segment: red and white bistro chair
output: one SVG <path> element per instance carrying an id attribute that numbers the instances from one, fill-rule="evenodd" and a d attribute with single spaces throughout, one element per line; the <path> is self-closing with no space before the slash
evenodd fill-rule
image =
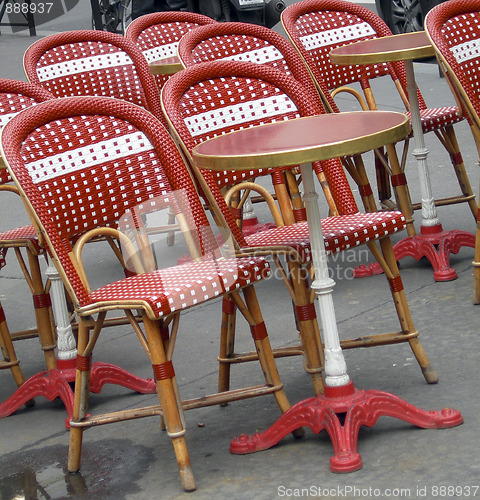
<path id="1" fill-rule="evenodd" d="M 363 40 L 380 37 L 391 36 L 392 32 L 381 18 L 374 12 L 364 6 L 342 0 L 304 0 L 288 6 L 282 13 L 281 18 L 283 26 L 289 38 L 302 57 L 315 79 L 324 84 L 335 96 L 340 92 L 348 92 L 356 96 L 366 109 L 376 109 L 375 94 L 370 83 L 374 79 L 385 76 L 379 84 L 387 85 L 387 81 L 391 79 L 392 98 L 397 100 L 400 106 L 404 106 L 408 115 L 409 109 L 405 64 L 401 62 L 384 64 L 339 66 L 330 61 L 330 52 L 337 47 Z M 452 164 L 460 193 L 446 198 L 434 200 L 437 206 L 467 203 L 475 218 L 477 213 L 477 205 L 464 164 L 454 128 L 455 124 L 464 119 L 456 106 L 428 107 L 419 89 L 417 89 L 423 133 L 433 132 L 438 138 L 440 146 L 444 148 Z M 398 174 L 389 172 L 392 186 L 405 186 L 407 182 L 405 174 L 405 160 L 408 156 L 405 150 L 402 156 L 402 172 Z M 387 206 L 391 206 L 389 188 L 383 181 L 379 172 L 380 198 Z M 421 203 L 412 204 L 415 210 L 420 209 Z M 407 216 L 410 208 L 401 208 Z"/>
<path id="2" fill-rule="evenodd" d="M 428 14 L 425 20 L 425 29 L 435 49 L 440 66 L 445 75 L 454 95 L 470 125 L 480 158 L 480 57 L 476 48 L 480 42 L 480 0 L 463 0 L 461 1 L 450 1 L 437 6 Z M 477 222 L 475 252 L 473 265 L 474 270 L 473 304 L 480 304 L 480 210 L 477 214 Z"/>
<path id="3" fill-rule="evenodd" d="M 255 257 L 245 252 L 237 258 L 230 250 L 223 256 L 181 154 L 167 131 L 153 115 L 138 106 L 111 98 L 78 97 L 52 100 L 24 111 L 5 125 L 2 136 L 2 155 L 26 205 L 45 237 L 45 243 L 79 316 L 77 368 L 74 411 L 71 423 L 68 471 L 79 471 L 83 432 L 87 428 L 104 424 L 151 416 L 162 416 L 173 445 L 184 490 L 196 489 L 186 443 L 186 430 L 183 410 L 273 393 L 282 412 L 290 407 L 277 371 L 265 326 L 256 297 L 254 284 L 270 275 L 269 266 L 265 257 Z M 227 294 L 247 319 L 266 383 L 184 401 L 178 391 L 172 358 L 181 312 Z M 88 405 L 91 358 L 106 316 L 117 311 L 125 312 L 152 366 L 160 404 L 99 415 L 90 415 Z M 159 269 L 154 264 L 155 256 L 146 242 L 149 216 L 166 205 L 172 206 L 192 257 L 191 262 Z M 85 253 L 95 244 L 83 245 L 101 235 L 119 239 L 124 251 L 116 254 L 123 267 L 131 269 L 130 276 L 102 283 L 89 273 Z M 156 263 L 164 262 L 157 252 L 168 247 L 159 245 L 156 249 Z M 203 342 L 205 332 L 195 341 Z M 142 321 L 135 320 L 138 312 Z M 238 248 L 234 240 L 232 250 Z M 197 363 L 198 358 L 187 361 Z"/>
<path id="4" fill-rule="evenodd" d="M 29 224 L 24 226 L 11 228 L 0 233 L 0 254 L 6 258 L 7 251 L 14 252 L 27 284 L 32 294 L 33 306 L 35 312 L 36 328 L 24 331 L 10 332 L 11 338 L 16 340 L 29 338 L 38 335 L 45 357 L 47 370 L 56 368 L 55 352 L 56 342 L 52 314 L 50 296 L 46 289 L 42 275 L 42 268 L 39 260 L 41 256 L 46 257 L 45 249 L 38 237 L 35 227 Z M 40 86 L 22 81 L 7 79 L 0 79 L 0 130 L 14 116 L 22 110 L 55 97 Z M 18 194 L 18 189 L 13 183 L 0 155 L 0 193 L 6 197 L 9 193 Z M 8 213 L 3 213 L 2 222 L 6 227 L 10 227 Z"/>
<path id="5" fill-rule="evenodd" d="M 317 389 L 319 369 L 318 344 L 315 333 L 317 325 L 313 292 L 309 289 L 308 272 L 311 263 L 309 234 L 307 222 L 288 224 L 282 221 L 274 228 L 247 236 L 243 236 L 219 188 L 225 174 L 209 171 L 196 168 L 192 155 L 193 148 L 204 140 L 242 128 L 270 122 L 320 114 L 324 111 L 316 98 L 311 96 L 309 89 L 291 76 L 274 68 L 254 63 L 234 61 L 213 61 L 194 65 L 171 77 L 162 89 L 162 104 L 167 118 L 181 145 L 207 204 L 213 209 L 220 210 L 227 225 L 242 248 L 254 248 L 272 255 L 290 293 L 299 327 L 306 363 Z M 405 228 L 406 222 L 400 211 L 360 213 L 341 163 L 333 161 L 322 164 L 339 215 L 324 218 L 322 223 L 327 253 L 330 255 L 366 244 L 385 272 L 400 325 L 400 331 L 362 336 L 342 340 L 342 349 L 408 342 L 414 352 L 426 380 L 431 383 L 437 382 L 438 378 L 423 349 L 410 314 L 403 286 L 391 244 L 390 235 Z M 242 360 L 242 356 L 233 352 L 233 341 L 225 342 L 230 348 L 220 354 L 220 362 L 226 364 Z M 281 260 L 282 255 L 287 257 L 287 265 L 283 267 Z M 225 307 L 225 314 L 232 314 L 231 310 Z M 377 247 L 375 240 L 379 240 L 381 249 Z"/>

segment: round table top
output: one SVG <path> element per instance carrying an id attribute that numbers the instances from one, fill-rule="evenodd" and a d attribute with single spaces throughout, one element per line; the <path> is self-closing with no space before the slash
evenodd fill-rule
<path id="1" fill-rule="evenodd" d="M 361 111 L 355 112 L 336 113 L 312 116 L 261 125 L 231 132 L 208 140 L 196 146 L 192 152 L 198 167 L 214 170 L 251 170 L 287 166 L 362 153 L 403 139 L 411 132 L 408 117 L 402 113 L 387 111 Z"/>
<path id="2" fill-rule="evenodd" d="M 416 59 L 427 58 L 435 56 L 435 51 L 425 31 L 416 32 L 376 38 L 353 43 L 333 49 L 330 53 L 330 58 L 333 63 L 342 65 L 365 64 L 373 64 L 377 63 L 403 61 L 411 59 Z"/>
<path id="3" fill-rule="evenodd" d="M 162 74 L 166 75 L 170 75 L 174 74 L 183 69 L 183 65 L 182 65 L 178 56 L 170 56 L 170 57 L 155 61 L 149 63 L 149 72 L 154 75 L 158 75 Z"/>

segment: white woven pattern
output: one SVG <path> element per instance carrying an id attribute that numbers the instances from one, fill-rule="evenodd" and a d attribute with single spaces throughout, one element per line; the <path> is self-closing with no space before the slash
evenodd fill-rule
<path id="1" fill-rule="evenodd" d="M 137 131 L 133 133 L 120 136 L 95 143 L 90 143 L 86 146 L 67 150 L 65 152 L 50 156 L 48 158 L 31 162 L 24 164 L 34 184 L 44 182 L 85 168 L 99 165 L 114 158 L 121 158 L 133 155 L 139 155 L 144 152 L 153 150 L 153 147 L 143 133 Z M 91 137 L 90 140 L 94 141 L 97 137 Z"/>
<path id="2" fill-rule="evenodd" d="M 224 60 L 242 61 L 251 62 L 253 61 L 259 64 L 264 64 L 275 61 L 283 59 L 282 54 L 273 46 L 265 46 L 265 47 L 258 49 L 247 51 L 220 58 Z"/>
<path id="3" fill-rule="evenodd" d="M 268 277 L 270 273 L 268 263 L 265 258 L 244 258 L 240 259 L 223 259 L 194 262 L 127 278 L 105 286 L 91 293 L 90 300 L 101 303 L 123 301 L 146 301 L 151 307 L 156 317 L 161 317 L 172 312 L 179 311 L 222 295 L 226 293 Z"/>
<path id="4" fill-rule="evenodd" d="M 240 104 L 236 104 L 219 108 L 192 116 L 184 120 L 186 126 L 193 137 L 205 134 L 207 130 L 213 132 L 222 129 L 240 124 L 247 123 L 265 118 L 270 118 L 294 111 L 297 109 L 293 102 L 285 95 L 267 97 L 257 100 L 253 100 Z"/>
<path id="5" fill-rule="evenodd" d="M 480 40 L 470 40 L 468 41 L 450 48 L 450 50 L 458 63 L 461 64 L 467 61 L 480 57 Z"/>
<path id="6" fill-rule="evenodd" d="M 311 34 L 300 37 L 302 43 L 307 50 L 311 50 L 332 45 L 341 42 L 347 42 L 368 36 L 375 35 L 375 31 L 367 22 L 357 23 L 357 24 L 316 33 Z"/>
<path id="7" fill-rule="evenodd" d="M 67 77 L 75 74 L 86 73 L 102 69 L 133 65 L 131 58 L 124 52 L 116 52 L 80 58 L 61 62 L 40 67 L 37 67 L 37 75 L 40 82 L 44 82 L 58 78 Z"/>
<path id="8" fill-rule="evenodd" d="M 5 114 L 0 115 L 0 129 L 3 128 L 8 121 L 19 112 L 21 111 L 19 109 L 19 111 L 11 113 Z"/>
<path id="9" fill-rule="evenodd" d="M 158 46 L 148 49 L 142 51 L 144 56 L 149 63 L 161 60 L 177 55 L 178 47 L 178 41 L 171 43 Z"/>

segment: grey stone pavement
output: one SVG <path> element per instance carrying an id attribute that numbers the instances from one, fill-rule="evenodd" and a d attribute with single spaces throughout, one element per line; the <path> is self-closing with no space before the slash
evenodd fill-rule
<path id="1" fill-rule="evenodd" d="M 34 408 L 20 408 L 15 414 L 0 420 L 0 499 L 68 498 L 89 499 L 166 499 L 251 498 L 266 499 L 307 497 L 324 498 L 467 498 L 480 496 L 480 469 L 477 434 L 480 408 L 478 396 L 480 307 L 471 305 L 473 249 L 463 248 L 450 259 L 459 279 L 441 284 L 434 281 L 429 263 L 408 258 L 401 261 L 402 275 L 412 315 L 424 347 L 441 380 L 435 385 L 427 385 L 407 344 L 344 351 L 349 373 L 357 388 L 387 391 L 422 409 L 437 410 L 447 407 L 460 409 L 465 422 L 461 426 L 443 430 L 423 430 L 393 418 L 381 417 L 374 427 L 360 429 L 358 447 L 364 466 L 357 472 L 339 475 L 329 471 L 332 444 L 325 431 L 315 435 L 308 427 L 302 440 L 288 436 L 269 451 L 238 457 L 229 453 L 229 440 L 241 433 L 249 434 L 267 429 L 281 415 L 271 396 L 186 412 L 187 440 L 198 490 L 190 494 L 182 491 L 170 440 L 161 430 L 156 417 L 94 428 L 85 433 L 81 473 L 71 476 L 66 469 L 68 441 L 63 404 L 58 399 L 52 402 L 39 397 Z M 339 333 L 344 338 L 398 329 L 384 276 L 351 280 L 352 267 L 369 259 L 365 251 L 353 251 L 329 262 L 335 282 L 334 299 Z M 174 359 L 181 395 L 186 398 L 215 392 L 221 303 L 213 302 L 184 314 Z M 278 280 L 272 278 L 256 287 L 272 345 L 289 346 L 297 341 L 288 295 Z M 142 377 L 151 377 L 150 365 L 129 327 L 105 329 L 95 351 L 95 360 L 116 364 Z M 7 265 L 0 274 L 0 295 L 11 331 L 25 329 L 34 323 L 29 293 L 11 251 Z M 438 198 L 454 193 L 456 184 L 449 159 L 432 133 L 426 139 L 430 153 L 428 160 L 433 190 Z M 7 34 L 3 28 L 0 37 L 0 77 L 23 79 L 22 54 L 35 38 L 20 34 Z M 89 399 L 92 412 L 119 410 L 156 403 L 156 395 L 143 396 L 110 384 Z M 294 403 L 313 396 L 312 386 L 299 357 L 276 360 L 289 400 Z M 415 63 L 416 78 L 429 106 L 453 103 L 451 94 L 435 63 Z M 29 377 L 45 369 L 37 338 L 15 343 L 25 375 Z M 465 204 L 437 209 L 444 229 L 475 230 L 474 219 Z M 478 194 L 477 156 L 468 127 L 464 122 L 455 128 L 474 190 Z M 1 197 L 0 230 L 27 223 L 20 201 Z M 63 21 L 42 27 L 37 38 L 53 31 L 90 27 L 84 5 Z M 256 362 L 232 368 L 234 386 L 261 378 Z M 376 89 L 379 108 L 400 109 L 387 85 L 379 82 Z M 406 169 L 413 200 L 420 200 L 416 165 L 412 157 Z M 90 264 L 99 277 L 108 273 L 110 257 L 103 253 L 92 256 Z M 8 371 L 1 372 L 0 402 L 12 395 L 16 387 Z M 239 322 L 238 347 L 250 345 L 245 325 Z M 268 219 L 262 208 L 254 208 L 261 221 Z M 354 109 L 353 104 L 347 99 L 341 102 L 342 109 Z M 416 228 L 420 227 L 421 213 L 415 212 Z M 371 155 L 364 155 L 372 175 Z"/>

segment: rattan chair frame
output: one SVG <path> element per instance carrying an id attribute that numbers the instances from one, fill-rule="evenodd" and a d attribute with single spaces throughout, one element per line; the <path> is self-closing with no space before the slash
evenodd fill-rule
<path id="1" fill-rule="evenodd" d="M 280 380 L 255 292 L 254 283 L 265 277 L 269 268 L 265 257 L 219 258 L 211 265 L 209 259 L 195 260 L 211 253 L 217 241 L 208 230 L 208 220 L 191 178 L 178 149 L 167 131 L 155 117 L 140 107 L 116 99 L 89 97 L 77 97 L 53 100 L 25 110 L 6 125 L 1 136 L 2 155 L 26 205 L 45 237 L 45 243 L 79 316 L 77 371 L 75 389 L 74 415 L 71 423 L 68 470 L 72 472 L 79 471 L 83 430 L 93 426 L 149 416 L 162 416 L 174 447 L 183 488 L 188 491 L 196 489 L 186 444 L 183 410 L 218 404 L 272 393 L 283 413 L 290 407 Z M 228 293 L 249 324 L 265 380 L 265 384 L 202 397 L 186 401 L 181 400 L 176 384 L 172 358 L 181 310 Z M 116 219 L 122 211 L 180 188 L 188 198 L 191 214 L 186 235 L 195 227 L 199 238 L 190 263 L 159 271 L 142 272 L 91 291 L 82 263 L 81 251 L 85 242 L 102 234 L 117 234 Z M 89 378 L 91 357 L 107 312 L 125 310 L 138 337 L 152 364 L 160 404 L 101 415 L 88 415 Z M 76 150 L 84 144 L 106 153 L 62 164 L 52 173 L 48 168 L 49 161 L 56 153 L 68 151 L 75 157 Z M 139 159 L 133 148 L 104 149 L 102 142 L 111 136 L 116 140 L 128 135 L 135 130 L 145 153 Z M 224 285 L 223 291 L 212 293 L 203 277 L 215 271 L 215 266 L 219 267 Z M 50 135 L 56 137 L 59 129 L 69 138 L 51 149 L 49 143 Z M 121 194 L 108 187 L 119 181 L 114 171 L 123 177 Z M 193 286 L 190 290 L 183 280 L 170 283 L 178 271 Z M 90 171 L 95 173 L 96 190 L 86 179 Z M 143 326 L 135 320 L 133 311 L 141 311 Z M 58 197 L 66 201 L 60 210 L 57 204 Z M 202 290 L 200 295 L 192 295 L 195 287 Z M 73 200 L 69 189 L 78 190 Z M 245 300 L 238 295 L 241 288 Z M 57 176 L 65 182 L 55 182 Z M 227 285 L 229 276 L 235 279 Z"/>
<path id="2" fill-rule="evenodd" d="M 308 364 L 312 362 L 316 350 L 310 347 L 316 340 L 312 333 L 317 326 L 314 311 L 314 295 L 305 279 L 304 265 L 309 265 L 309 235 L 306 223 L 297 223 L 261 232 L 245 238 L 236 224 L 232 215 L 225 203 L 216 178 L 211 171 L 197 169 L 192 156 L 193 147 L 206 138 L 228 132 L 238 127 L 256 125 L 258 121 L 253 120 L 221 127 L 192 134 L 186 123 L 203 123 L 203 118 L 198 122 L 194 112 L 189 116 L 187 109 L 204 109 L 200 94 L 210 96 L 214 94 L 218 102 L 234 103 L 234 80 L 249 79 L 245 89 L 246 94 L 262 95 L 258 88 L 272 86 L 279 95 L 284 94 L 293 103 L 291 112 L 283 115 L 281 119 L 288 119 L 322 113 L 322 109 L 318 107 L 318 100 L 308 98 L 309 90 L 291 76 L 274 68 L 252 63 L 233 61 L 210 61 L 187 68 L 169 79 L 162 91 L 162 103 L 164 111 L 200 186 L 200 191 L 218 219 L 229 227 L 242 248 L 254 248 L 258 251 L 272 255 L 277 264 L 280 254 L 295 256 L 288 261 L 290 268 L 284 271 L 285 283 L 291 293 Z M 415 354 L 427 381 L 434 383 L 439 379 L 431 366 L 415 331 L 402 285 L 391 288 L 402 333 L 390 333 L 341 341 L 343 348 L 363 347 L 408 341 Z M 338 208 L 339 216 L 323 219 L 325 237 L 328 251 L 332 253 L 347 249 L 336 246 L 338 230 L 342 231 L 343 217 L 361 218 L 343 169 L 334 169 L 337 164 L 333 163 L 333 167 L 325 172 Z M 380 236 L 372 230 L 371 240 L 352 244 L 366 244 L 384 270 L 389 283 L 401 281 L 389 236 L 380 237 L 380 251 L 373 241 Z M 281 118 L 278 116 L 260 119 L 262 123 Z M 311 331 L 301 324 L 304 319 L 311 323 Z M 239 357 L 230 353 L 233 362 L 239 362 Z M 253 108 L 254 104 L 245 99 L 245 106 Z M 362 214 L 369 217 L 386 213 Z M 258 86 L 247 86 L 258 79 Z M 208 101 L 213 111 L 212 100 L 209 96 Z M 337 222 L 338 226 L 334 228 L 330 225 Z M 399 212 L 394 212 L 400 217 L 405 220 Z M 214 124 L 222 122 L 220 117 Z M 316 376 L 317 369 L 311 375 Z M 312 363 L 309 368 L 316 368 Z"/>
<path id="3" fill-rule="evenodd" d="M 478 153 L 480 158 L 480 87 L 477 80 L 480 73 L 480 59 L 472 53 L 468 53 L 468 46 L 480 38 L 480 2 L 476 0 L 462 0 L 454 2 L 449 2 L 439 5 L 433 12 L 429 12 L 425 20 L 425 30 L 435 49 L 440 68 L 443 72 L 457 102 L 469 122 Z M 480 210 L 477 214 L 476 239 L 473 266 L 474 270 L 473 297 L 473 304 L 480 304 Z M 461 59 L 466 52 L 466 57 Z"/>

